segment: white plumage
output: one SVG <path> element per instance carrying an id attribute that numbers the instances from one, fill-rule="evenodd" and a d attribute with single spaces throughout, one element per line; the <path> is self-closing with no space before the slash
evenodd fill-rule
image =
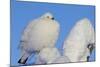
<path id="1" fill-rule="evenodd" d="M 54 18 L 51 13 L 47 13 L 43 15 L 39 18 L 34 20 L 28 24 L 23 33 L 21 39 L 21 45 L 20 43 L 21 51 L 21 59 L 17 62 L 20 63 L 25 64 L 26 60 L 27 60 L 29 55 L 31 55 L 34 51 L 35 53 L 40 51 L 41 50 L 46 47 L 54 47 L 58 37 L 59 33 L 59 28 L 60 28 L 58 23 L 55 19 L 54 21 Z"/>
<path id="2" fill-rule="evenodd" d="M 53 61 L 57 58 L 61 56 L 60 53 L 57 48 L 45 48 L 41 51 L 40 52 L 36 60 L 36 64 L 49 64 L 53 63 Z"/>
<path id="3" fill-rule="evenodd" d="M 88 19 L 84 18 L 86 19 L 83 19 L 77 22 L 70 32 L 69 35 L 64 42 L 63 48 L 64 50 L 64 55 L 68 57 L 71 63 L 72 62 L 76 62 L 87 61 L 87 57 L 90 56 L 90 50 L 91 49 L 87 48 L 90 43 L 90 46 L 93 46 L 95 42 L 94 36 L 95 34 L 94 33 L 94 29 L 91 23 Z"/>
<path id="4" fill-rule="evenodd" d="M 69 63 L 70 61 L 67 56 L 61 56 L 57 58 L 52 62 L 54 64 L 55 63 L 59 64 L 64 63 Z"/>

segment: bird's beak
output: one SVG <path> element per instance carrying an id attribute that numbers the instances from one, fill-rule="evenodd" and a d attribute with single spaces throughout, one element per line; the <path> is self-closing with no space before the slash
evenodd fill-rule
<path id="1" fill-rule="evenodd" d="M 53 18 L 50 19 L 54 20 L 54 16 Z"/>

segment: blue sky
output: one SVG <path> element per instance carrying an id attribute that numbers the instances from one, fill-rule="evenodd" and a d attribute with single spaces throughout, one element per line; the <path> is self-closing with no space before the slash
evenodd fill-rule
<path id="1" fill-rule="evenodd" d="M 95 27 L 95 7 L 93 6 L 84 6 L 80 5 L 64 4 L 54 4 L 46 3 L 30 2 L 18 2 L 12 1 L 11 4 L 11 65 L 18 65 L 17 61 L 19 60 L 20 52 L 19 48 L 18 50 L 19 41 L 20 43 L 21 34 L 24 29 L 30 21 L 35 19 L 39 17 L 45 13 L 48 12 L 52 13 L 54 16 L 56 21 L 57 20 L 59 22 L 60 26 L 61 30 L 60 28 L 60 33 L 59 38 L 56 44 L 56 47 L 60 50 L 62 46 L 63 42 L 69 33 L 71 29 L 77 21 L 83 18 L 88 18 L 91 22 L 94 27 Z M 95 52 L 94 50 L 91 56 L 90 61 L 96 60 L 95 59 Z M 30 64 L 34 62 L 34 56 L 33 56 L 28 60 L 28 64 L 29 62 Z"/>

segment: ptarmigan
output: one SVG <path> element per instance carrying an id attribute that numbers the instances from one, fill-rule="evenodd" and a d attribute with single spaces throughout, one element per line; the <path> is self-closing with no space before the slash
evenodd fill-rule
<path id="1" fill-rule="evenodd" d="M 70 32 L 68 36 L 64 42 L 63 48 L 64 50 L 64 55 L 67 56 L 71 63 L 72 62 L 77 62 L 88 61 L 89 59 L 90 54 L 93 49 L 95 45 L 95 34 L 94 29 L 90 21 L 88 20 L 90 19 L 85 18 L 77 22 Z"/>
<path id="2" fill-rule="evenodd" d="M 48 47 L 54 47 L 56 42 L 58 38 L 60 26 L 58 22 L 55 20 L 54 19 L 53 15 L 52 14 L 48 12 L 49 13 L 46 13 L 40 17 L 36 19 L 29 23 L 23 32 L 20 43 L 21 51 L 21 56 L 18 62 L 18 63 L 25 64 L 29 56 L 33 53 L 39 53 L 43 48 Z"/>

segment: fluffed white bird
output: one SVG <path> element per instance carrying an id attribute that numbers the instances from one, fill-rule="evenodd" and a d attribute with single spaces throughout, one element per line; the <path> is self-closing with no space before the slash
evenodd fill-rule
<path id="1" fill-rule="evenodd" d="M 56 42 L 58 38 L 59 32 L 60 26 L 59 28 L 59 23 L 55 20 L 54 19 L 54 18 L 51 13 L 45 13 L 45 14 L 29 23 L 23 32 L 20 43 L 21 51 L 21 57 L 18 62 L 18 63 L 25 64 L 29 56 L 33 53 L 37 53 L 41 50 L 46 47 L 54 47 Z"/>
<path id="2" fill-rule="evenodd" d="M 71 63 L 72 62 L 79 62 L 88 61 L 89 59 L 90 54 L 93 49 L 95 45 L 95 34 L 94 29 L 90 21 L 86 18 L 83 19 L 77 22 L 70 32 L 69 35 L 64 42 L 63 48 L 64 50 L 64 55 L 68 57 Z"/>
<path id="3" fill-rule="evenodd" d="M 57 48 L 53 47 L 55 48 L 45 48 L 42 50 L 40 52 L 36 60 L 35 64 L 50 64 L 57 58 L 61 56 L 61 55 Z"/>

